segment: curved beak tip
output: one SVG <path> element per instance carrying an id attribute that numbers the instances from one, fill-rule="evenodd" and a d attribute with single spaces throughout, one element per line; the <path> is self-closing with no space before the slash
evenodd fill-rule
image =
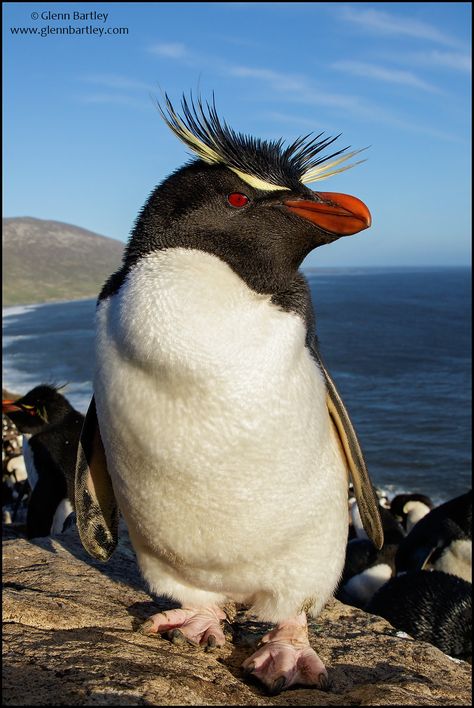
<path id="1" fill-rule="evenodd" d="M 338 236 L 352 235 L 370 227 L 372 223 L 370 211 L 362 201 L 350 195 L 335 193 L 317 193 L 322 201 L 298 200 L 290 200 L 283 203 L 292 212 L 310 221 L 322 229 Z"/>

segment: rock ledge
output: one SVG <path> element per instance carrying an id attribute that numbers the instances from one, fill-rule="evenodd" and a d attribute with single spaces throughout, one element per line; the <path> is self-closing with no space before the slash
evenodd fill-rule
<path id="1" fill-rule="evenodd" d="M 117 551 L 106 565 L 91 560 L 82 548 L 75 529 L 55 539 L 38 539 L 32 542 L 15 536 L 15 529 L 7 526 L 4 547 L 3 637 L 3 705 L 317 705 L 471 705 L 471 667 L 467 663 L 450 658 L 431 645 L 411 639 L 381 619 L 335 601 L 331 602 L 310 628 L 310 640 L 328 668 L 331 687 L 327 693 L 313 689 L 297 688 L 272 697 L 263 694 L 261 688 L 243 679 L 240 665 L 266 627 L 253 621 L 240 612 L 231 626 L 235 637 L 223 648 L 209 654 L 190 646 L 176 646 L 161 638 L 146 637 L 134 630 L 151 613 L 170 606 L 157 598 L 153 601 L 140 578 L 133 553 L 126 534 L 122 535 Z"/>

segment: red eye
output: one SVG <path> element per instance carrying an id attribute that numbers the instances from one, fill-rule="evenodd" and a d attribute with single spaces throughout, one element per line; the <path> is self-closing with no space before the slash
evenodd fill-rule
<path id="1" fill-rule="evenodd" d="M 236 208 L 240 208 L 244 206 L 249 202 L 249 198 L 245 195 L 241 193 L 232 193 L 227 196 L 227 199 L 230 205 Z"/>

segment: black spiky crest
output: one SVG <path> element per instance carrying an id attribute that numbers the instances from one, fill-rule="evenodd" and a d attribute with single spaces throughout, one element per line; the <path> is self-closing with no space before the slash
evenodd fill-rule
<path id="1" fill-rule="evenodd" d="M 161 115 L 168 126 L 195 154 L 208 163 L 222 163 L 250 184 L 261 189 L 294 189 L 299 183 L 307 184 L 330 176 L 348 169 L 364 161 L 360 161 L 336 169 L 332 169 L 362 151 L 359 150 L 346 153 L 347 147 L 325 156 L 320 154 L 340 136 L 322 138 L 323 134 L 302 136 L 285 148 L 283 139 L 269 141 L 238 133 L 228 126 L 225 120 L 221 121 L 218 116 L 213 95 L 212 104 L 206 102 L 205 107 L 201 98 L 197 97 L 197 106 L 191 94 L 189 103 L 184 94 L 181 101 L 182 116 L 176 112 L 166 92 L 164 96 L 165 108 L 158 104 Z"/>

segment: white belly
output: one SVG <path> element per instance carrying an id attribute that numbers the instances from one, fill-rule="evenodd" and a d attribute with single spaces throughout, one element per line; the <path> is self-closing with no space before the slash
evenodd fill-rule
<path id="1" fill-rule="evenodd" d="M 275 583 L 307 585 L 311 589 L 330 575 L 331 592 L 342 568 L 347 530 L 347 477 L 329 424 L 324 380 L 305 345 L 305 325 L 297 315 L 281 311 L 270 303 L 270 297 L 256 294 L 223 262 L 211 255 L 185 248 L 152 253 L 135 267 L 118 293 L 99 305 L 97 319 L 97 369 L 94 386 L 100 426 L 116 496 L 130 530 L 143 569 L 156 587 L 151 568 L 156 558 L 162 576 L 167 568 L 182 583 L 234 597 L 248 597 Z"/>

